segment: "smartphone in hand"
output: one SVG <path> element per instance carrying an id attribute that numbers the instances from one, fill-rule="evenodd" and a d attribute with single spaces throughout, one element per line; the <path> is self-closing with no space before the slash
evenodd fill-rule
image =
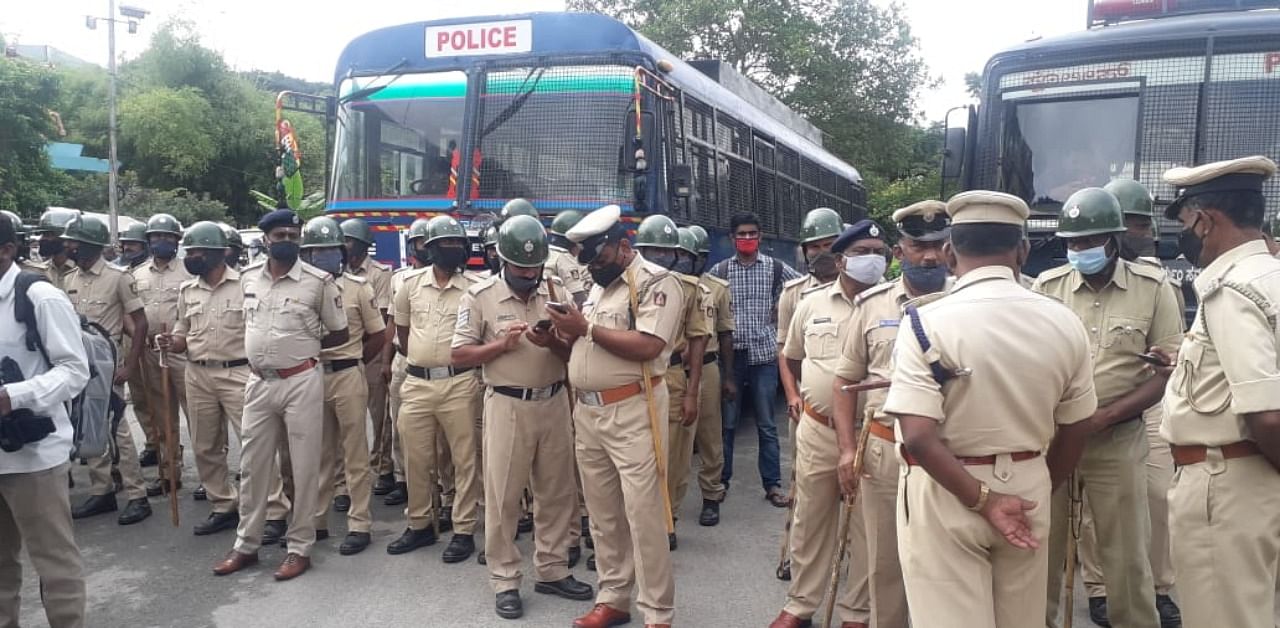
<path id="1" fill-rule="evenodd" d="M 1170 366 L 1163 357 L 1153 353 L 1138 353 L 1137 357 L 1147 363 L 1156 367 L 1166 367 Z"/>
<path id="2" fill-rule="evenodd" d="M 568 308 L 566 304 L 557 302 L 549 302 L 545 305 L 550 309 L 562 314 L 568 314 Z"/>

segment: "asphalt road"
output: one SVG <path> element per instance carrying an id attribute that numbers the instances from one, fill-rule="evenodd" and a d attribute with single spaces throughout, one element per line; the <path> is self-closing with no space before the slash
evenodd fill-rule
<path id="1" fill-rule="evenodd" d="M 86 566 L 90 626 L 111 628 L 304 626 L 308 627 L 395 626 L 470 627 L 484 626 L 567 627 L 574 617 L 589 610 L 591 602 L 574 602 L 532 592 L 531 576 L 524 583 L 525 618 L 517 621 L 502 620 L 493 613 L 493 597 L 485 568 L 473 560 L 449 566 L 440 560 L 444 542 L 403 556 L 386 555 L 385 546 L 405 528 L 400 508 L 384 506 L 376 496 L 373 508 L 373 545 L 361 555 L 343 558 L 336 550 L 345 532 L 345 518 L 331 513 L 331 539 L 317 543 L 311 571 L 292 582 L 276 583 L 271 574 L 285 553 L 278 548 L 261 551 L 262 565 L 227 577 L 214 577 L 209 569 L 234 543 L 234 531 L 203 537 L 193 536 L 190 527 L 207 516 L 207 504 L 191 500 L 190 490 L 198 483 L 189 451 L 181 496 L 181 527 L 174 529 L 169 522 L 167 498 L 152 498 L 153 516 L 140 524 L 121 528 L 111 514 L 77 522 L 77 535 Z M 680 507 L 679 548 L 675 555 L 678 626 L 766 626 L 783 605 L 786 584 L 773 577 L 785 512 L 766 503 L 755 472 L 756 440 L 753 426 L 739 432 L 735 469 L 739 474 L 723 507 L 721 525 L 706 529 L 695 524 L 701 499 L 695 488 Z M 26 564 L 21 625 L 31 627 L 46 626 L 32 569 Z M 72 502 L 79 503 L 88 492 L 87 467 L 76 466 Z M 1083 593 L 1076 592 L 1075 627 L 1089 626 Z M 595 585 L 594 575 L 581 564 L 572 571 L 576 578 Z M 527 534 L 518 542 L 528 561 L 532 543 Z"/>

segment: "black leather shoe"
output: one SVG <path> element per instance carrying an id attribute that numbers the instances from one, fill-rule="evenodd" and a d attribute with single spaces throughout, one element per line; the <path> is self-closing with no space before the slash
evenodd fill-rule
<path id="1" fill-rule="evenodd" d="M 384 497 L 384 504 L 390 506 L 401 505 L 406 503 L 408 498 L 407 491 L 407 486 L 405 482 L 396 482 L 393 489 Z"/>
<path id="2" fill-rule="evenodd" d="M 193 500 L 198 501 L 207 501 L 207 492 L 206 488 L 202 484 L 193 491 L 192 496 Z"/>
<path id="3" fill-rule="evenodd" d="M 477 554 L 477 563 L 481 565 L 487 565 L 487 560 L 485 550 L 480 550 Z"/>
<path id="4" fill-rule="evenodd" d="M 388 554 L 396 555 L 406 553 L 422 547 L 426 547 L 435 544 L 437 539 L 434 529 L 428 528 L 421 530 L 415 530 L 411 528 L 407 528 L 401 537 L 390 543 L 387 547 Z"/>
<path id="5" fill-rule="evenodd" d="M 475 549 L 474 537 L 470 534 L 454 533 L 450 542 L 443 554 L 442 558 L 445 563 L 456 563 L 464 561 L 474 553 Z"/>
<path id="6" fill-rule="evenodd" d="M 594 572 L 597 571 L 596 562 L 596 557 L 594 551 L 588 558 L 586 562 L 586 568 L 590 571 Z"/>
<path id="7" fill-rule="evenodd" d="M 73 519 L 81 519 L 116 511 L 117 509 L 117 502 L 114 494 L 106 495 L 94 495 L 89 497 L 79 506 L 72 510 L 72 515 Z"/>
<path id="8" fill-rule="evenodd" d="M 1161 628 L 1181 628 L 1182 623 L 1179 606 L 1167 595 L 1156 594 L 1156 607 L 1160 618 Z"/>
<path id="9" fill-rule="evenodd" d="M 452 529 L 452 507 L 447 505 L 441 507 L 437 523 L 440 530 L 445 531 Z"/>
<path id="10" fill-rule="evenodd" d="M 261 542 L 263 546 L 275 545 L 281 542 L 287 533 L 287 523 L 283 520 L 266 520 L 261 538 Z"/>
<path id="11" fill-rule="evenodd" d="M 594 549 L 594 541 L 592 537 L 589 522 L 589 518 L 585 516 L 581 518 L 581 533 L 580 535 L 583 543 L 587 549 Z"/>
<path id="12" fill-rule="evenodd" d="M 333 509 L 335 512 L 344 513 L 349 511 L 351 506 L 351 498 L 347 495 L 339 495 L 334 497 L 333 502 Z"/>
<path id="13" fill-rule="evenodd" d="M 523 608 L 521 599 L 518 590 L 508 590 L 496 594 L 495 609 L 497 615 L 505 619 L 519 619 L 523 614 Z"/>
<path id="14" fill-rule="evenodd" d="M 129 501 L 117 521 L 119 525 L 130 525 L 138 523 L 146 519 L 151 516 L 152 511 L 147 498 L 140 498 Z"/>
<path id="15" fill-rule="evenodd" d="M 155 497 L 168 494 L 170 487 L 168 480 L 164 479 L 157 479 L 147 484 L 146 489 L 146 493 L 148 497 Z M 182 484 L 180 480 L 176 484 L 178 489 L 182 489 Z"/>
<path id="16" fill-rule="evenodd" d="M 517 527 L 517 531 L 520 533 L 527 533 L 532 531 L 534 527 L 533 514 L 530 512 L 525 514 L 518 520 Z"/>
<path id="17" fill-rule="evenodd" d="M 567 565 L 570 569 L 574 568 L 581 558 L 581 548 L 577 546 L 571 546 L 568 551 L 567 560 Z"/>
<path id="18" fill-rule="evenodd" d="M 111 476 L 113 484 L 113 493 L 120 493 L 123 489 L 123 482 L 121 474 L 117 468 L 113 467 L 111 471 Z"/>
<path id="19" fill-rule="evenodd" d="M 536 582 L 535 587 L 535 592 L 554 595 L 571 600 L 591 600 L 594 596 L 594 589 L 589 585 L 578 581 L 571 575 L 560 580 L 552 582 Z"/>
<path id="20" fill-rule="evenodd" d="M 142 453 L 139 457 L 139 465 L 142 467 L 153 467 L 159 465 L 159 458 L 158 451 L 154 449 L 144 449 Z"/>
<path id="21" fill-rule="evenodd" d="M 668 535 L 669 551 L 676 551 L 678 547 L 678 542 L 676 534 L 673 532 Z"/>
<path id="22" fill-rule="evenodd" d="M 206 520 L 195 525 L 193 529 L 194 535 L 201 536 L 213 534 L 228 529 L 235 529 L 239 521 L 238 513 L 233 511 L 222 513 L 212 512 Z"/>
<path id="23" fill-rule="evenodd" d="M 364 532 L 349 532 L 340 546 L 339 551 L 340 554 L 346 556 L 358 554 L 364 550 L 370 545 L 371 537 L 370 533 Z"/>
<path id="24" fill-rule="evenodd" d="M 1106 596 L 1088 597 L 1089 614 L 1091 621 L 1095 624 L 1104 628 L 1110 628 L 1111 625 L 1109 621 L 1107 607 L 1107 601 Z"/>
<path id="25" fill-rule="evenodd" d="M 699 524 L 703 526 L 714 526 L 718 524 L 720 520 L 719 506 L 719 502 L 704 499 L 702 509 L 699 518 Z"/>
<path id="26" fill-rule="evenodd" d="M 395 488 L 396 484 L 393 474 L 384 474 L 378 476 L 373 485 L 372 492 L 375 495 L 381 496 L 389 493 Z"/>

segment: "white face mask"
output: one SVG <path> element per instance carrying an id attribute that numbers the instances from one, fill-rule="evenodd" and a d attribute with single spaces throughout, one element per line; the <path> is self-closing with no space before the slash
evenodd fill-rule
<path id="1" fill-rule="evenodd" d="M 882 279 L 887 268 L 887 259 L 881 255 L 870 254 L 845 257 L 844 273 L 848 276 L 862 285 L 875 285 Z"/>

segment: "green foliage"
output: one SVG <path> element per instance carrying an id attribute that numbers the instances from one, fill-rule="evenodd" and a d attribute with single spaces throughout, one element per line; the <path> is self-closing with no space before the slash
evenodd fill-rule
<path id="1" fill-rule="evenodd" d="M 981 98 L 983 77 L 982 73 L 976 72 L 969 72 L 964 75 L 964 80 L 966 87 L 966 91 L 973 99 L 977 100 Z"/>
<path id="2" fill-rule="evenodd" d="M 120 212 L 131 217 L 144 220 L 155 213 L 167 213 L 172 215 L 185 226 L 204 220 L 215 221 L 227 221 L 229 217 L 226 205 L 219 201 L 201 197 L 181 188 L 165 191 L 142 187 L 135 187 L 125 192 L 120 201 Z"/>
<path id="3" fill-rule="evenodd" d="M 157 87 L 128 97 L 120 104 L 119 113 L 120 135 L 124 145 L 131 147 L 131 153 L 139 159 L 135 167 L 143 180 L 158 183 L 179 184 L 195 180 L 208 170 L 209 166 L 218 156 L 220 140 L 214 135 L 216 131 L 214 109 L 198 89 L 190 87 L 177 88 Z"/>
<path id="4" fill-rule="evenodd" d="M 28 217 L 43 210 L 65 182 L 65 175 L 52 169 L 44 149 L 47 142 L 57 139 L 57 125 L 50 114 L 57 101 L 59 86 L 57 75 L 37 65 L 0 57 L 0 209 L 7 209 Z"/>

